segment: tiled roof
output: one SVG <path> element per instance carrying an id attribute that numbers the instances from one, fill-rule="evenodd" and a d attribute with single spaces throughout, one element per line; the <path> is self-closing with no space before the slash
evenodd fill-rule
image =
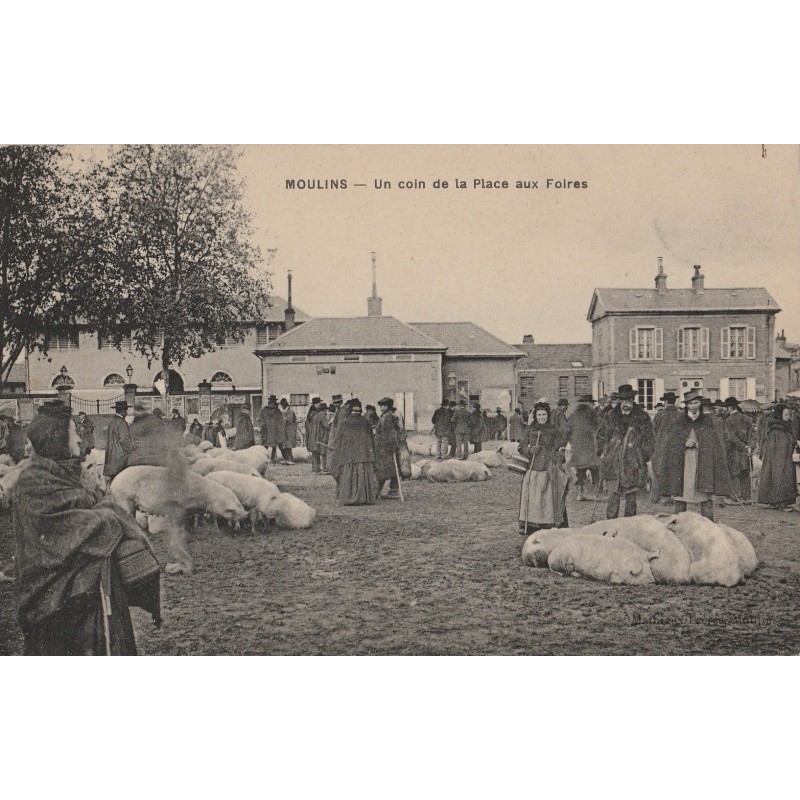
<path id="1" fill-rule="evenodd" d="M 592 344 L 522 344 L 515 346 L 527 354 L 525 358 L 517 361 L 516 370 L 533 369 L 570 369 L 579 368 L 590 369 L 592 364 Z M 581 362 L 582 367 L 573 367 L 573 363 Z"/>
<path id="2" fill-rule="evenodd" d="M 443 344 L 447 349 L 446 356 L 451 357 L 460 356 L 513 358 L 523 356 L 521 352 L 479 326 L 469 322 L 424 322 L 422 323 L 409 323 L 412 327 Z"/>
<path id="3" fill-rule="evenodd" d="M 444 352 L 446 346 L 391 316 L 373 316 L 350 318 L 315 318 L 287 332 L 266 346 L 257 350 L 258 354 L 295 353 L 308 352 L 411 351 Z"/>
<path id="4" fill-rule="evenodd" d="M 594 292 L 587 317 L 590 321 L 594 321 L 609 313 L 638 313 L 643 312 L 666 313 L 728 311 L 765 311 L 777 312 L 781 309 L 765 288 L 733 288 L 729 289 L 713 288 L 699 291 L 689 288 L 668 289 L 664 292 L 659 292 L 655 289 L 597 288 Z"/>
<path id="5" fill-rule="evenodd" d="M 27 377 L 26 368 L 24 363 L 17 363 L 12 366 L 8 377 L 4 383 L 18 383 L 25 384 Z"/>

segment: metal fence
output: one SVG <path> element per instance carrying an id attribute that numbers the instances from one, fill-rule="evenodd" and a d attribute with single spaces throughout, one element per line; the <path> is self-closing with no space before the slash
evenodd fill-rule
<path id="1" fill-rule="evenodd" d="M 125 399 L 124 393 L 117 397 L 109 399 L 84 399 L 72 396 L 71 401 L 71 405 L 74 415 L 82 411 L 89 415 L 114 415 L 114 404 Z"/>

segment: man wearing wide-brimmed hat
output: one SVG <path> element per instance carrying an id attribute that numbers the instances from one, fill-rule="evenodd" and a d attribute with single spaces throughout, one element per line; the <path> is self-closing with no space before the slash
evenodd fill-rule
<path id="1" fill-rule="evenodd" d="M 601 476 L 609 493 L 606 518 L 616 518 L 619 512 L 621 497 L 625 497 L 625 517 L 637 514 L 637 492 L 646 486 L 648 478 L 647 462 L 652 458 L 655 444 L 653 426 L 648 413 L 634 402 L 637 393 L 629 383 L 618 387 L 619 407 L 607 414 L 597 431 L 596 452 L 601 458 Z"/>
<path id="2" fill-rule="evenodd" d="M 714 520 L 713 495 L 727 496 L 732 492 L 725 454 L 711 415 L 704 412 L 702 405 L 702 393 L 693 390 L 683 395 L 685 410 L 667 432 L 667 439 L 663 456 L 659 465 L 663 493 L 671 496 L 675 502 L 675 513 L 685 511 L 689 507 L 710 519 Z"/>
<path id="3" fill-rule="evenodd" d="M 261 443 L 266 449 L 271 449 L 271 463 L 276 464 L 279 460 L 277 454 L 279 448 L 283 445 L 285 437 L 285 425 L 284 418 L 278 406 L 277 396 L 273 394 L 268 397 L 267 405 L 262 408 L 260 413 Z M 282 456 L 279 463 L 285 463 Z"/>
<path id="4" fill-rule="evenodd" d="M 675 405 L 677 398 L 676 392 L 668 391 L 659 399 L 665 404 L 656 414 L 653 420 L 655 439 L 655 445 L 654 454 L 651 462 L 653 473 L 653 477 L 651 489 L 651 502 L 656 503 L 661 501 L 662 494 L 660 484 L 659 466 L 663 458 L 666 441 L 666 434 L 671 424 L 681 417 L 681 410 Z M 671 502 L 670 499 L 664 502 Z"/>
<path id="5" fill-rule="evenodd" d="M 128 423 L 125 418 L 128 410 L 128 405 L 126 401 L 122 400 L 115 403 L 115 417 L 108 423 L 104 467 L 104 475 L 111 479 L 125 468 L 129 457 L 133 450 Z"/>
<path id="6" fill-rule="evenodd" d="M 727 461 L 733 492 L 740 501 L 746 504 L 751 504 L 751 479 L 750 481 L 753 428 L 753 424 L 747 415 L 741 412 L 738 399 L 732 396 L 723 401 L 729 412 L 725 422 L 725 429 L 727 449 Z M 727 500 L 725 504 L 737 504 L 735 500 Z"/>
<path id="7" fill-rule="evenodd" d="M 381 415 L 374 434 L 375 474 L 378 484 L 379 497 L 386 481 L 389 480 L 389 489 L 386 498 L 395 498 L 399 496 L 399 478 L 398 474 L 400 459 L 401 438 L 402 432 L 398 418 L 393 412 L 393 400 L 387 396 L 377 402 Z"/>

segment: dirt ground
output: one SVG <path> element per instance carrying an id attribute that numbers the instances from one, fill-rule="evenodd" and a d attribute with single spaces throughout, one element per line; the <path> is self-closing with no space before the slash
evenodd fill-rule
<path id="1" fill-rule="evenodd" d="M 335 505 L 333 478 L 311 475 L 309 464 L 273 468 L 271 478 L 318 509 L 314 527 L 303 531 L 270 530 L 264 533 L 199 531 L 191 541 L 197 570 L 193 576 L 162 576 L 164 626 L 157 631 L 143 611 L 132 609 L 140 655 L 391 655 L 545 655 L 800 654 L 800 515 L 752 508 L 751 513 L 764 536 L 759 536 L 741 508 L 719 508 L 718 519 L 748 534 L 762 563 L 753 577 L 735 588 L 688 586 L 617 587 L 525 567 L 519 559 L 524 538 L 517 533 L 517 507 L 521 476 L 496 468 L 490 481 L 464 484 L 405 483 L 406 502 L 382 501 L 374 507 L 342 507 Z M 15 621 L 13 584 L 0 584 L 0 654 L 20 654 L 23 639 Z M 14 549 L 8 515 L 0 519 L 0 563 L 8 567 Z M 572 527 L 590 522 L 592 502 L 575 502 L 573 490 L 567 509 Z M 153 541 L 162 564 L 167 560 L 163 543 Z M 642 498 L 639 512 L 654 513 L 649 500 Z M 597 509 L 598 518 L 605 512 L 602 500 Z"/>

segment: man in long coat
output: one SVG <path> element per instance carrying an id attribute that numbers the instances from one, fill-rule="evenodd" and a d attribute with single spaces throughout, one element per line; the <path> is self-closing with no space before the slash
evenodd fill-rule
<path id="1" fill-rule="evenodd" d="M 648 413 L 635 403 L 636 392 L 629 383 L 618 388 L 619 407 L 609 412 L 598 428 L 596 439 L 596 452 L 601 458 L 601 476 L 609 493 L 606 518 L 616 518 L 619 512 L 621 496 L 625 496 L 625 517 L 637 514 L 637 492 L 646 486 L 648 476 L 647 463 L 652 457 L 654 449 L 654 437 L 653 426 Z"/>
<path id="2" fill-rule="evenodd" d="M 235 450 L 241 450 L 255 445 L 254 429 L 248 408 L 244 407 L 239 410 L 236 428 L 236 433 L 233 448 Z"/>
<path id="3" fill-rule="evenodd" d="M 452 434 L 451 417 L 452 415 L 447 400 L 443 399 L 440 406 L 434 413 L 431 420 L 433 427 L 433 434 L 436 439 L 437 447 L 436 458 L 440 461 L 447 457 L 450 445 L 450 439 Z"/>
<path id="4" fill-rule="evenodd" d="M 566 432 L 567 426 L 567 411 L 569 403 L 564 397 L 558 400 L 556 409 L 552 413 L 552 421 L 562 432 Z"/>
<path id="5" fill-rule="evenodd" d="M 115 405 L 115 417 L 108 423 L 106 449 L 104 465 L 104 475 L 112 479 L 127 466 L 128 458 L 133 449 L 128 424 L 125 419 L 128 407 L 127 401 L 118 401 Z"/>
<path id="6" fill-rule="evenodd" d="M 327 415 L 327 405 L 319 401 L 316 397 L 316 402 L 313 408 L 313 414 L 306 418 L 307 447 L 311 453 L 312 473 L 320 473 L 326 471 L 328 448 L 328 442 L 330 425 Z"/>
<path id="7" fill-rule="evenodd" d="M 472 416 L 466 407 L 466 399 L 460 398 L 458 407 L 454 412 L 451 418 L 451 423 L 456 440 L 456 457 L 462 460 L 467 460 L 469 451 L 470 429 L 470 421 Z"/>
<path id="8" fill-rule="evenodd" d="M 714 520 L 713 495 L 727 496 L 730 492 L 730 483 L 725 454 L 711 416 L 703 412 L 701 392 L 691 391 L 684 396 L 685 411 L 667 430 L 667 438 L 659 469 L 662 482 L 660 491 L 673 497 L 676 513 L 687 510 L 688 505 L 709 519 Z"/>
<path id="9" fill-rule="evenodd" d="M 81 441 L 81 452 L 82 456 L 88 454 L 95 447 L 94 432 L 94 424 L 91 419 L 87 416 L 85 412 L 81 411 L 78 415 L 76 423 L 77 430 Z"/>
<path id="10" fill-rule="evenodd" d="M 482 442 L 488 440 L 488 434 L 486 430 L 486 424 L 479 403 L 475 403 L 469 418 L 469 441 L 473 446 L 476 453 L 481 451 Z"/>
<path id="11" fill-rule="evenodd" d="M 667 437 L 667 432 L 670 426 L 681 417 L 682 412 L 675 404 L 678 396 L 673 392 L 667 391 L 660 399 L 665 405 L 656 414 L 653 420 L 655 436 L 655 448 L 652 461 L 653 475 L 653 480 L 651 488 L 651 500 L 654 504 L 659 502 L 663 493 L 661 489 L 660 466 L 663 460 Z"/>
<path id="12" fill-rule="evenodd" d="M 290 463 L 294 463 L 292 452 L 292 448 L 296 447 L 297 439 L 297 418 L 295 413 L 285 398 L 281 398 L 280 406 L 284 421 L 284 443 L 281 449 L 282 454 L 285 460 Z"/>
<path id="13" fill-rule="evenodd" d="M 374 436 L 375 473 L 378 484 L 378 493 L 379 497 L 386 480 L 389 480 L 389 490 L 385 498 L 398 498 L 399 488 L 398 474 L 402 431 L 398 417 L 392 412 L 393 402 L 390 398 L 386 397 L 378 401 L 381 414 Z"/>
<path id="14" fill-rule="evenodd" d="M 268 449 L 271 448 L 271 461 L 274 465 L 278 461 L 277 452 L 283 445 L 285 436 L 284 427 L 284 418 L 279 408 L 276 395 L 270 395 L 266 406 L 262 407 L 260 414 L 261 436 L 261 444 Z"/>
<path id="15" fill-rule="evenodd" d="M 565 431 L 567 440 L 571 445 L 572 452 L 571 459 L 571 465 L 576 471 L 577 499 L 582 500 L 588 499 L 583 492 L 587 469 L 590 472 L 595 491 L 599 488 L 599 463 L 595 450 L 595 436 L 599 423 L 593 405 L 593 399 L 591 395 L 581 395 L 578 399 L 578 403 L 572 415 L 568 418 Z"/>
<path id="16" fill-rule="evenodd" d="M 507 418 L 503 414 L 501 408 L 496 408 L 496 415 L 494 421 L 494 426 L 492 439 L 500 440 L 505 438 L 506 430 L 508 422 Z"/>
<path id="17" fill-rule="evenodd" d="M 750 478 L 753 429 L 753 424 L 747 416 L 739 409 L 739 401 L 731 395 L 724 402 L 725 407 L 729 409 L 729 414 L 725 421 L 725 429 L 727 448 L 727 462 L 731 483 L 732 492 L 738 500 L 747 505 L 751 504 L 751 482 Z M 726 505 L 737 505 L 737 500 L 725 500 Z"/>
<path id="18" fill-rule="evenodd" d="M 514 411 L 509 420 L 509 440 L 516 442 L 518 442 L 522 439 L 524 424 L 521 408 L 517 407 Z"/>

